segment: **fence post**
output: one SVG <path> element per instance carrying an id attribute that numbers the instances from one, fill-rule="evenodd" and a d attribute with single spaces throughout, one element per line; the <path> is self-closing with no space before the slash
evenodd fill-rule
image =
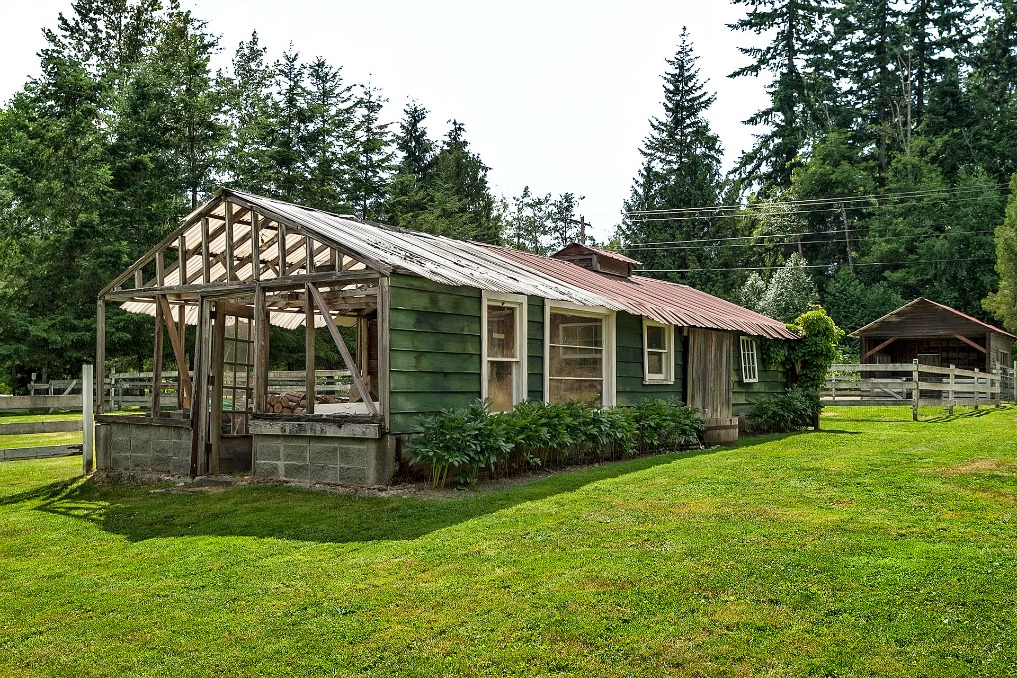
<path id="1" fill-rule="evenodd" d="M 955 395 L 954 390 L 956 374 L 956 367 L 954 364 L 950 364 L 948 399 L 947 397 L 948 405 L 948 413 L 952 415 L 954 410 L 955 403 L 954 401 Z"/>
<path id="2" fill-rule="evenodd" d="M 974 371 L 976 374 L 974 380 L 974 410 L 977 411 L 979 406 L 979 397 L 980 393 L 979 389 L 980 383 L 980 377 L 978 376 L 979 368 L 975 368 Z"/>
<path id="3" fill-rule="evenodd" d="M 919 363 L 917 358 L 913 360 L 913 379 L 914 383 L 913 394 L 913 408 L 912 406 L 913 421 L 918 421 L 918 410 L 920 397 L 919 378 Z"/>
<path id="4" fill-rule="evenodd" d="M 84 364 L 82 368 L 82 427 L 83 433 L 82 456 L 82 475 L 87 475 L 91 473 L 93 468 L 94 435 L 93 400 L 93 375 L 94 365 Z"/>

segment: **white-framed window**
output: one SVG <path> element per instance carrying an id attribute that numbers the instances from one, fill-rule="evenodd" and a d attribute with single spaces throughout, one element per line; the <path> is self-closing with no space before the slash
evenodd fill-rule
<path id="1" fill-rule="evenodd" d="M 482 315 L 482 365 L 481 394 L 483 398 L 491 398 L 491 411 L 507 411 L 526 398 L 526 316 L 527 304 L 525 295 L 500 294 L 484 291 L 482 295 L 483 308 Z"/>
<path id="2" fill-rule="evenodd" d="M 555 403 L 578 400 L 597 406 L 613 406 L 615 402 L 615 371 L 616 363 L 614 335 L 615 315 L 611 310 L 567 303 L 545 301 L 545 353 L 544 388 L 545 401 Z"/>
<path id="3" fill-rule="evenodd" d="M 757 350 L 756 342 L 753 338 L 742 336 L 740 340 L 741 368 L 742 383 L 754 383 L 758 382 Z"/>
<path id="4" fill-rule="evenodd" d="M 643 317 L 643 348 L 644 382 L 649 383 L 672 384 L 674 380 L 674 326 L 661 324 L 650 320 Z"/>

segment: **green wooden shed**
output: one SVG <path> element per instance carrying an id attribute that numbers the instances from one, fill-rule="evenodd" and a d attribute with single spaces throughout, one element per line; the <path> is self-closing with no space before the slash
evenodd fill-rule
<path id="1" fill-rule="evenodd" d="M 234 190 L 224 189 L 185 219 L 180 227 L 99 293 L 97 364 L 103 370 L 106 304 L 153 316 L 155 337 L 153 401 L 145 417 L 101 414 L 97 418 L 97 464 L 100 469 L 145 469 L 197 475 L 249 470 L 257 476 L 311 482 L 382 484 L 392 480 L 399 441 L 418 428 L 420 415 L 490 397 L 493 409 L 508 409 L 525 398 L 555 402 L 577 398 L 598 406 L 630 405 L 644 397 L 676 396 L 696 407 L 719 429 L 737 430 L 736 418 L 761 396 L 785 390 L 789 375 L 761 364 L 756 339 L 793 340 L 796 336 L 777 321 L 689 287 L 632 274 L 637 261 L 605 250 L 574 243 L 549 257 L 390 227 Z M 315 332 L 305 332 L 304 387 L 300 393 L 271 394 L 266 383 L 271 347 L 268 326 L 327 328 L 345 361 L 351 382 L 349 398 L 322 400 L 314 364 Z M 160 401 L 163 343 L 171 345 L 180 384 L 173 402 Z M 189 358 L 182 327 L 198 327 Z M 356 340 L 348 347 L 338 327 L 351 327 Z"/>

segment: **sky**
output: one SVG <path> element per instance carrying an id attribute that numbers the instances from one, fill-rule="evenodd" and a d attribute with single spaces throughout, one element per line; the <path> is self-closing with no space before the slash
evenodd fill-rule
<path id="1" fill-rule="evenodd" d="M 611 236 L 640 163 L 639 148 L 649 129 L 648 118 L 662 114 L 664 60 L 674 55 L 682 27 L 687 26 L 707 89 L 718 96 L 707 117 L 724 145 L 726 169 L 753 141 L 753 129 L 740 122 L 767 104 L 764 79 L 726 77 L 748 61 L 736 47 L 760 44 L 761 38 L 726 28 L 745 13 L 725 0 L 322 0 L 180 0 L 222 40 L 213 68 L 226 68 L 237 45 L 256 30 L 274 60 L 292 44 L 306 61 L 318 56 L 341 68 L 348 82 L 372 83 L 388 101 L 384 117 L 397 121 L 405 104 L 414 99 L 431 111 L 426 124 L 431 138 L 442 138 L 454 118 L 465 125 L 467 141 L 490 168 L 489 179 L 495 195 L 510 199 L 528 185 L 535 194 L 571 192 L 585 197 L 577 210 L 592 225 L 589 232 L 600 241 Z M 58 13 L 70 11 L 71 0 L 0 0 L 0 101 L 6 102 L 39 68 L 37 52 L 43 45 L 42 28 L 55 26 Z"/>

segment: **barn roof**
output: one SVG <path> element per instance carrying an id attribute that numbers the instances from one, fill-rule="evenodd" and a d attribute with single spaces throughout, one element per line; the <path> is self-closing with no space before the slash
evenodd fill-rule
<path id="1" fill-rule="evenodd" d="M 523 294 L 628 312 L 668 324 L 726 330 L 779 339 L 797 338 L 782 323 L 692 288 L 638 276 L 623 278 L 601 274 L 567 262 L 486 244 L 464 241 L 383 225 L 231 189 L 220 189 L 214 199 L 185 218 L 183 226 L 158 247 L 172 247 L 177 241 L 189 243 L 202 242 L 202 215 L 227 221 L 224 203 L 228 201 L 241 205 L 287 227 L 286 269 L 300 269 L 306 248 L 297 246 L 304 236 L 355 258 L 354 268 L 388 273 L 392 271 L 414 274 L 447 285 L 472 287 L 490 291 Z M 248 240 L 236 253 L 247 261 L 232 272 L 237 283 L 253 282 L 253 261 L 262 261 L 250 245 L 250 226 L 239 224 L 235 241 Z M 209 236 L 210 279 L 218 280 L 227 278 L 223 254 L 227 248 L 226 235 Z M 179 266 L 168 266 L 163 277 L 166 285 L 189 284 L 193 275 L 181 280 Z M 132 299 L 123 305 L 126 310 L 154 314 L 154 303 Z M 117 287 L 148 258 L 154 256 L 155 249 L 109 285 L 100 296 Z M 304 321 L 299 316 L 278 316 L 272 323 L 295 327 Z M 315 250 L 315 266 L 328 259 L 327 252 Z M 604 254 L 630 263 L 631 259 L 604 250 Z M 187 323 L 196 320 L 193 309 L 188 312 Z"/>
<path id="2" fill-rule="evenodd" d="M 924 297 L 920 297 L 856 330 L 849 335 L 854 338 L 859 338 L 864 335 L 871 335 L 879 333 L 885 333 L 896 330 L 895 326 L 906 318 L 916 317 L 930 310 L 944 312 L 951 315 L 984 332 L 989 331 L 1017 339 L 1017 336 L 942 304 L 935 302 Z M 930 320 L 926 323 L 931 327 L 935 322 Z"/>

